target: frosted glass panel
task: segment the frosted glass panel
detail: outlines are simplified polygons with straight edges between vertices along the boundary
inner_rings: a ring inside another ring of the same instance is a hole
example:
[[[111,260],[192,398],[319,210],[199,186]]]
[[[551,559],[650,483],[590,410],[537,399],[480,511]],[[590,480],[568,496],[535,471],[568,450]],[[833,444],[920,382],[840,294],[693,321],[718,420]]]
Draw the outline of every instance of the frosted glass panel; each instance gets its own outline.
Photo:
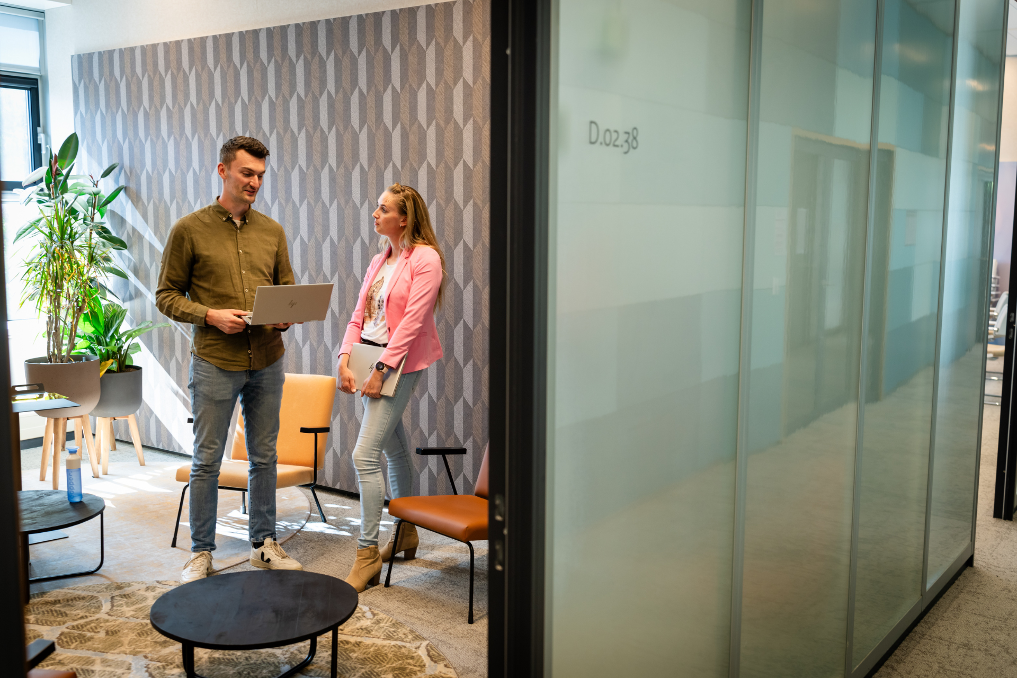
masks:
[[[971,543],[979,425],[981,416],[986,327],[985,297],[989,270],[989,240],[992,230],[993,184],[998,122],[999,80],[1004,4],[993,0],[963,0],[960,4],[955,104],[943,291],[943,312],[935,436],[928,574],[928,584],[934,583]]]
[[[751,341],[751,356],[742,615],[741,676],[841,676],[844,672],[863,285],[876,8],[876,0],[815,3],[802,0],[769,0],[764,4],[761,71],[759,145]]]
[[[871,258],[863,438],[860,465],[860,501],[852,667],[858,665],[921,598],[925,534],[935,354],[944,205],[953,26],[953,3],[931,3],[921,0],[886,0],[884,5],[879,122]]]
[[[557,0],[553,6],[550,161],[548,494],[546,618],[550,673],[554,678],[647,675],[834,678],[869,671],[898,626],[971,543],[983,366],[1003,28],[1003,0],[769,0],[758,4],[753,29],[752,0]],[[747,120],[750,90],[758,95],[758,120]]]
[[[549,623],[553,676],[674,675],[677,666],[689,676],[728,676],[729,657],[742,250],[750,1],[697,2],[560,0],[558,18],[555,129],[552,222],[552,418],[549,428]]]

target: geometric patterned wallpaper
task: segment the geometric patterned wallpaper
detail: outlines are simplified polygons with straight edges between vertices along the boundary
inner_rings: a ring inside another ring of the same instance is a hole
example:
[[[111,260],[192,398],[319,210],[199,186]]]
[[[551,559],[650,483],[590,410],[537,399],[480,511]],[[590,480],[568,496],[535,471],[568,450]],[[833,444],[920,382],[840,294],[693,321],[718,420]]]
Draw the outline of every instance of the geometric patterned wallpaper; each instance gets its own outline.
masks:
[[[338,351],[365,272],[378,247],[370,216],[381,192],[394,181],[414,186],[424,196],[445,255],[449,280],[444,304],[436,319],[445,358],[431,366],[418,385],[404,418],[412,446],[463,445],[470,451],[465,459],[451,458],[458,488],[471,493],[487,441],[490,79],[490,0],[457,1],[73,56],[75,121],[86,171],[95,173],[114,161],[123,168],[112,178],[129,187],[113,206],[110,224],[130,245],[122,260],[131,279],[110,285],[127,303],[130,322],[166,321],[153,304],[164,241],[176,219],[213,201],[221,186],[215,170],[220,145],[238,133],[261,139],[270,149],[265,183],[254,207],[282,223],[286,233],[297,283],[335,282],[331,310],[326,321],[296,326],[284,335],[286,372],[335,374]],[[173,324],[144,335],[145,403],[138,416],[145,444],[189,453],[192,439],[188,424],[189,325]],[[363,413],[359,398],[337,392],[322,484],[357,492],[356,476],[350,458]],[[426,494],[450,492],[441,459],[412,456],[417,468],[414,491]]]

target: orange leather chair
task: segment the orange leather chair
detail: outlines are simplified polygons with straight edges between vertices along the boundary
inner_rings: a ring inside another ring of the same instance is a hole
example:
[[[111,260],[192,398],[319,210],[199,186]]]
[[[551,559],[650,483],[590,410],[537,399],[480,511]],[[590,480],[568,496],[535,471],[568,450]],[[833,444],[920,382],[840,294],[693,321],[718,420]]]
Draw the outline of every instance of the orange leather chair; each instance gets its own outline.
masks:
[[[470,549],[470,575],[468,623],[473,624],[474,552],[471,541],[488,539],[488,448],[485,451],[474,495],[458,495],[446,455],[451,452],[447,449],[435,448],[431,450],[417,448],[417,454],[441,454],[452,485],[454,495],[403,497],[390,500],[388,511],[391,516],[465,543]],[[389,567],[384,586],[389,588],[393,564],[396,559],[394,555],[389,562]],[[398,544],[401,522],[396,528],[394,543]]]
[[[280,410],[280,425],[277,443],[277,489],[298,486],[310,489],[322,522],[327,522],[315,491],[318,470],[324,467],[324,451],[319,455],[318,436],[329,432],[336,389],[336,378],[330,376],[286,373]],[[247,457],[243,415],[238,417],[230,458],[222,461],[218,482],[220,489],[241,491],[242,509],[245,514],[249,464]],[[176,525],[171,545],[175,548],[184,499],[189,486],[190,464],[177,468],[176,481],[187,483],[182,490]]]

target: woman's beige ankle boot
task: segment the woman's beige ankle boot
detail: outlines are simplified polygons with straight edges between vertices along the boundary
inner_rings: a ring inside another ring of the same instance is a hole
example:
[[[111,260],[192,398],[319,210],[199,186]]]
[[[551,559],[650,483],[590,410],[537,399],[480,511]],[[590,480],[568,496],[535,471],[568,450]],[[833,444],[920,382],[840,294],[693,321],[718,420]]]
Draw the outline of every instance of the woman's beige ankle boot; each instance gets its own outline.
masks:
[[[404,560],[411,560],[415,558],[415,554],[419,543],[418,533],[414,524],[403,521],[399,530],[399,545],[394,549],[395,529],[393,532],[388,543],[380,551],[382,562],[387,562],[392,558],[393,554],[404,553]]]
[[[364,548],[358,548],[355,562],[349,576],[344,580],[349,584],[359,593],[364,591],[368,585],[379,585],[382,566],[382,562],[377,545]]]

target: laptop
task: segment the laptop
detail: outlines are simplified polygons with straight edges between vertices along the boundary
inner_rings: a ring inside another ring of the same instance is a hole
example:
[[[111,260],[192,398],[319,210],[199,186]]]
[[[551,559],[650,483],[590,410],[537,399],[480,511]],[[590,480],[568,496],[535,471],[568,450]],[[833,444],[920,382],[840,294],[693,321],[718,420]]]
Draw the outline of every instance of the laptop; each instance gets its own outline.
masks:
[[[357,343],[352,345],[347,365],[354,375],[357,390],[360,391],[362,386],[370,376],[385,349],[381,347]],[[386,396],[392,396],[401,376],[405,360],[405,356],[397,369],[388,369],[383,376],[381,395]]]
[[[328,311],[334,285],[330,283],[318,284],[259,286],[256,291],[254,307],[252,313],[243,317],[249,325],[262,325],[282,323],[296,323],[325,320]]]

